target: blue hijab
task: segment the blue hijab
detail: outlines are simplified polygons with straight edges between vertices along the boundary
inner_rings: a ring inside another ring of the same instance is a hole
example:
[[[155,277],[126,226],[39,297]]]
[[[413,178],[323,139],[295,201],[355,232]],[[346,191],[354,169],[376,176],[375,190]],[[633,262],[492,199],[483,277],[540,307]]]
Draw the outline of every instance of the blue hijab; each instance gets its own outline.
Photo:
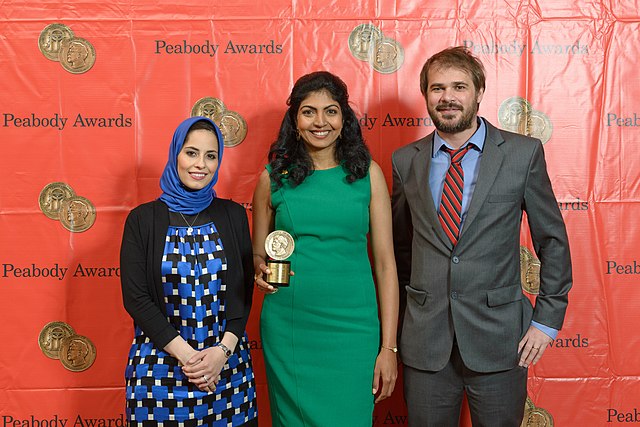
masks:
[[[170,211],[191,215],[197,214],[209,206],[216,194],[213,188],[218,179],[218,173],[221,164],[224,144],[223,137],[219,128],[215,123],[208,118],[204,117],[190,117],[182,122],[177,128],[174,134],[169,150],[168,160],[160,180],[160,186],[163,192],[159,199],[168,205]],[[179,177],[177,169],[177,158],[184,144],[188,132],[192,125],[199,121],[206,121],[213,125],[215,130],[218,142],[218,167],[211,181],[202,189],[196,191],[190,190],[183,185]]]

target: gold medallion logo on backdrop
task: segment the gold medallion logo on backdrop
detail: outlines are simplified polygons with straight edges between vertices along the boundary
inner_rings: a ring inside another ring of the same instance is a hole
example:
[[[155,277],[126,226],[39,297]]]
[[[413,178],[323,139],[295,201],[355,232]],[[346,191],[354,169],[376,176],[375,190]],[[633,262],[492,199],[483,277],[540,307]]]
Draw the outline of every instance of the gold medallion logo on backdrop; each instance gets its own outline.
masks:
[[[59,220],[59,213],[63,201],[75,195],[74,190],[67,184],[63,182],[54,182],[46,185],[41,191],[39,197],[39,206],[41,211],[50,219]]]
[[[73,39],[75,36],[72,30],[67,26],[63,24],[54,23],[45,27],[40,34],[38,41],[38,46],[42,54],[49,60],[59,62],[59,53],[62,47],[62,42]]]
[[[55,23],[45,27],[40,34],[38,41],[38,45],[40,50],[47,59],[54,61],[59,62],[64,69],[73,74],[79,74],[84,73],[93,67],[96,59],[96,55],[95,48],[88,40],[75,36],[74,32],[67,26],[63,24]]]
[[[38,338],[38,344],[43,353],[49,358],[59,360],[66,369],[75,372],[80,372],[86,370],[94,363],[96,356],[96,349],[93,343],[85,336],[77,335],[72,327],[64,322],[60,321],[53,321],[46,324],[41,331]]]
[[[233,147],[239,145],[245,138],[247,134],[247,124],[243,117],[238,113],[234,111],[228,110],[222,100],[212,97],[204,97],[197,101],[192,108],[191,112],[191,116],[202,116],[211,119],[220,129],[223,136],[225,147]]]
[[[541,263],[533,254],[529,249],[523,246],[520,246],[521,283],[522,289],[529,294],[536,295],[539,293],[540,283],[540,269]]]
[[[368,62],[378,73],[388,74],[396,72],[402,65],[404,61],[404,49],[401,44],[394,39],[384,36],[383,32],[377,27],[370,23],[357,25],[352,31],[348,39],[348,46],[353,56],[358,60]]]
[[[368,61],[372,55],[377,41],[383,38],[383,34],[382,31],[371,23],[361,24],[354,28],[350,34],[348,41],[350,51],[355,58],[361,61]]]
[[[96,57],[96,53],[92,44],[88,41],[82,38],[73,38],[73,39],[63,41],[59,56],[59,61],[63,68],[67,71],[74,74],[80,74],[86,72],[93,67]]]
[[[96,210],[93,204],[87,199],[81,196],[72,196],[72,197],[63,201],[60,210],[60,223],[68,230],[74,232],[83,232],[87,230],[95,223],[96,215]]]
[[[524,415],[523,420],[520,427],[553,427],[554,423],[553,418],[549,412],[543,408],[535,406],[531,399],[528,396],[525,403],[525,411]]]
[[[96,210],[94,205],[87,198],[76,195],[73,189],[67,184],[63,182],[54,182],[46,185],[40,193],[38,202],[40,209],[48,218],[60,221],[64,228],[73,232],[82,232],[87,230],[95,223],[96,217]]]
[[[521,97],[516,96],[504,100],[499,107],[498,112],[498,120],[502,128],[509,131],[540,139],[543,144],[547,143],[552,136],[553,126],[548,116],[543,112],[533,109],[529,101]]]
[[[385,74],[393,73],[400,68],[404,61],[404,49],[396,40],[385,37],[376,41],[374,53],[369,59],[370,63],[377,72]]]
[[[63,366],[67,369],[74,372],[79,372],[87,370],[94,363],[96,356],[96,349],[94,345],[87,337],[78,335],[73,335],[63,339],[61,345],[60,356],[60,360]]]
[[[192,108],[191,116],[202,116],[211,119],[214,123],[219,124],[223,114],[226,110],[226,106],[224,104],[222,100],[216,98],[210,97],[204,97],[197,101]]]
[[[52,359],[59,359],[59,354],[61,347],[62,340],[67,337],[75,335],[74,329],[69,325],[64,322],[58,321],[53,321],[45,325],[41,331],[38,338],[38,343],[41,350],[46,356]]]

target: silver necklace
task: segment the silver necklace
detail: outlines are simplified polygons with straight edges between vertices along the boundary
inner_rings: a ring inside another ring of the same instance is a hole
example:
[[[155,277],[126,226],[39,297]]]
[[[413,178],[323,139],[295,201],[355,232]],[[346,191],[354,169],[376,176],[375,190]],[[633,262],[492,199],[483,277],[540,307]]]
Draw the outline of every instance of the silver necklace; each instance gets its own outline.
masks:
[[[199,211],[198,213],[191,224],[189,224],[189,223],[181,212],[178,212],[187,225],[188,227],[187,231],[188,233],[192,233],[193,231],[193,226],[197,220],[199,215]]]

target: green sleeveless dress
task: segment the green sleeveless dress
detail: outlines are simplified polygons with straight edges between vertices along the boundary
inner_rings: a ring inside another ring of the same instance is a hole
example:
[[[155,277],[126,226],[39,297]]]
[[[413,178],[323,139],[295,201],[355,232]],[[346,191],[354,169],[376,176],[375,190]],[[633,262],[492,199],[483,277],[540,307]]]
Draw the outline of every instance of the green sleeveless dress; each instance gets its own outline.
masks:
[[[267,376],[273,427],[327,426],[371,427],[374,402],[372,384],[375,361],[379,347],[379,324],[376,294],[367,247],[367,235],[369,228],[370,176],[347,184],[345,170],[340,166],[328,170],[317,170],[297,187],[292,187],[283,179],[284,186],[277,189],[272,185],[271,200],[275,213],[275,230],[287,230],[295,239],[295,251],[289,259],[295,275],[291,278],[290,287],[281,287],[277,293],[265,296],[261,314],[261,334]]]

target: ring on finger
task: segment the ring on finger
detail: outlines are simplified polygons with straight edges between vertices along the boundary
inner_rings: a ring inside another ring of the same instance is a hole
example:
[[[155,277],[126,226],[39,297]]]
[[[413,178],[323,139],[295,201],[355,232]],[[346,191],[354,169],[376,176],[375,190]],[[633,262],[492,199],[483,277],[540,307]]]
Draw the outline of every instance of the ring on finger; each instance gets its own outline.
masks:
[[[204,379],[206,383],[208,383],[208,379],[207,379],[206,375],[203,375],[203,379]]]

